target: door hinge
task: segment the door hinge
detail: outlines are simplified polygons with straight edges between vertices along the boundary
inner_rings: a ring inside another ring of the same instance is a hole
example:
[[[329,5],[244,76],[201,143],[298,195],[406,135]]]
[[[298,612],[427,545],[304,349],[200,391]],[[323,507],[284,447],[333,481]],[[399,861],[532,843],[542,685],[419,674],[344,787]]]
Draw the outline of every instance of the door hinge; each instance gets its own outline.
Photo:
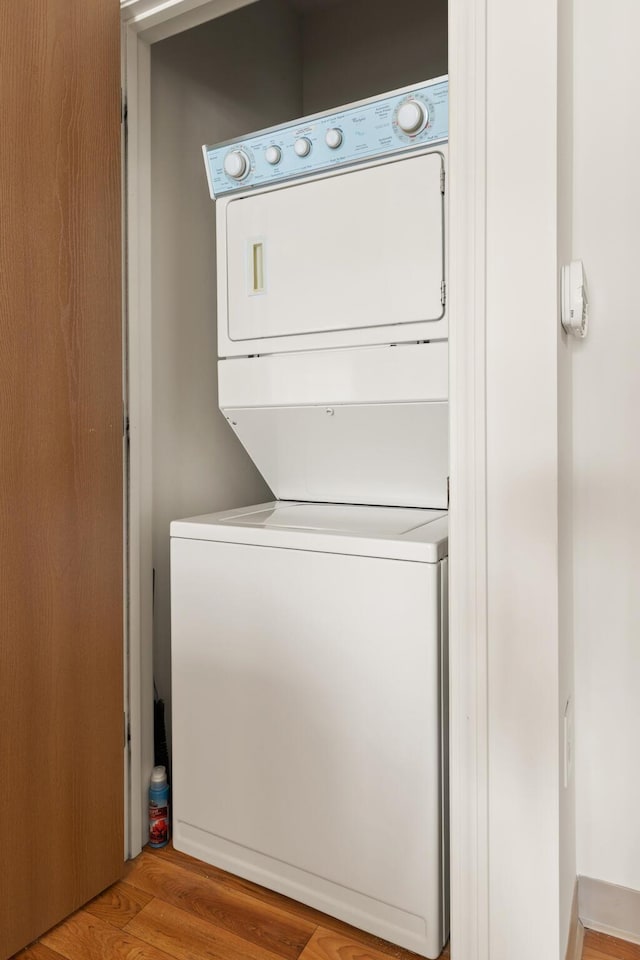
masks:
[[[443,307],[446,305],[446,282],[442,280],[441,285],[441,303]]]
[[[131,738],[130,729],[130,725],[126,713],[123,713],[123,745],[125,748],[129,745]]]
[[[130,425],[128,413],[123,408],[123,436],[125,440],[129,440],[130,429]]]
[[[441,168],[440,177],[440,186],[441,192],[444,196],[445,190],[445,170]]]
[[[128,110],[126,97],[123,90],[121,88],[121,124],[126,124],[127,120],[127,114]]]
[[[447,480],[447,509],[449,509],[450,499],[450,478],[448,475]]]

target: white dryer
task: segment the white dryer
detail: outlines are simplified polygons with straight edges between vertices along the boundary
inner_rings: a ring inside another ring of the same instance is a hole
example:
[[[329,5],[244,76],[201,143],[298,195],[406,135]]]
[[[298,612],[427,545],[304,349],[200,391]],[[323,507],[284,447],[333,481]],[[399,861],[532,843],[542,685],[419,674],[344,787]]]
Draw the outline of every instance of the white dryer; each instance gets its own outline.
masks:
[[[211,193],[216,201],[218,375],[220,408],[278,499],[447,508],[448,459],[446,249],[447,78],[438,79],[256,133],[237,141],[203,149]]]
[[[173,772],[174,842],[178,849],[315,907],[430,958],[439,956],[448,932],[446,885],[446,706],[447,517],[444,511],[278,502],[172,523]]]
[[[224,266],[218,271],[218,348],[220,357],[408,341],[446,339],[443,188],[447,145],[423,145],[421,153],[400,159],[392,155],[359,168],[319,173],[294,181],[217,200],[217,243]]]

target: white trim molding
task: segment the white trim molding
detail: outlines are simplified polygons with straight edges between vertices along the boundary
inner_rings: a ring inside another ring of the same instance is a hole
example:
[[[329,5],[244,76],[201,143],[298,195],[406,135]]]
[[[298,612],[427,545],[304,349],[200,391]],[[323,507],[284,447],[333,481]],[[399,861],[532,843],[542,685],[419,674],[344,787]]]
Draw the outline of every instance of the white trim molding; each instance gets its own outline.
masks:
[[[148,44],[164,39],[233,11],[257,0],[121,0],[121,19]]]
[[[130,751],[129,857],[136,856],[148,839],[148,813],[147,788],[154,761],[153,725],[153,675],[151,511],[152,495],[151,428],[151,299],[150,254],[149,47],[137,37],[135,31],[125,26],[123,44],[126,61],[126,91],[127,114],[125,154],[127,277],[126,305],[127,317],[127,414],[129,422],[128,497],[128,655]]]
[[[485,343],[486,199],[486,0],[449,0],[450,127],[449,206],[450,242],[450,465],[451,469],[450,530],[450,720],[451,948],[453,960],[489,960],[489,854],[487,772],[488,767],[487,688],[486,427]]]
[[[489,882],[490,960],[553,960],[565,953],[560,932],[560,769],[558,561],[557,227],[557,0],[539,0],[534,4],[511,0],[487,0],[486,141],[486,408],[487,623]]]
[[[640,945],[640,891],[581,875],[578,882],[578,913],[584,927]]]
[[[585,930],[579,916],[579,910],[578,906],[579,898],[579,889],[578,880],[577,878],[574,887],[568,940],[565,960],[582,960],[582,956]]]

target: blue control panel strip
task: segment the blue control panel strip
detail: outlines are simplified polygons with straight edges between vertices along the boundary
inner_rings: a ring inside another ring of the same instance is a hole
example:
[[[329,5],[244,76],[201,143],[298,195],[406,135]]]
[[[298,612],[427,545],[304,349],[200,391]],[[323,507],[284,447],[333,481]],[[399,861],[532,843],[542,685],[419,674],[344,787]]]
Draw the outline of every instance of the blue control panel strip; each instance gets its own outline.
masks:
[[[203,147],[211,198],[314,174],[337,167],[354,164],[428,145],[446,141],[448,137],[448,77],[434,80],[329,112],[301,119],[222,144]]]

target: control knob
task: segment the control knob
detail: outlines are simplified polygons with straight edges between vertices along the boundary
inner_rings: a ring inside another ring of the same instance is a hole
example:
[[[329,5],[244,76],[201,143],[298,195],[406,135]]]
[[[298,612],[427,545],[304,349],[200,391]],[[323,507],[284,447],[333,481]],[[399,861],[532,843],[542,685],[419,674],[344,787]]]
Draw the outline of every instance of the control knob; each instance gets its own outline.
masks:
[[[265,151],[265,158],[268,163],[272,165],[276,165],[280,162],[281,158],[281,150],[278,146],[274,145],[270,145]]]
[[[327,146],[331,149],[337,149],[343,144],[343,132],[338,128],[331,128],[326,131],[325,138]]]
[[[224,170],[227,175],[236,180],[241,180],[246,177],[250,169],[250,162],[249,157],[245,151],[241,150],[233,150],[224,158]]]
[[[312,146],[310,140],[305,137],[301,137],[295,141],[294,146],[294,150],[298,157],[303,158],[309,155]]]
[[[429,119],[429,115],[427,107],[416,99],[409,99],[400,106],[397,113],[397,121],[398,125],[402,131],[409,135],[414,136],[421,132],[426,126]]]

